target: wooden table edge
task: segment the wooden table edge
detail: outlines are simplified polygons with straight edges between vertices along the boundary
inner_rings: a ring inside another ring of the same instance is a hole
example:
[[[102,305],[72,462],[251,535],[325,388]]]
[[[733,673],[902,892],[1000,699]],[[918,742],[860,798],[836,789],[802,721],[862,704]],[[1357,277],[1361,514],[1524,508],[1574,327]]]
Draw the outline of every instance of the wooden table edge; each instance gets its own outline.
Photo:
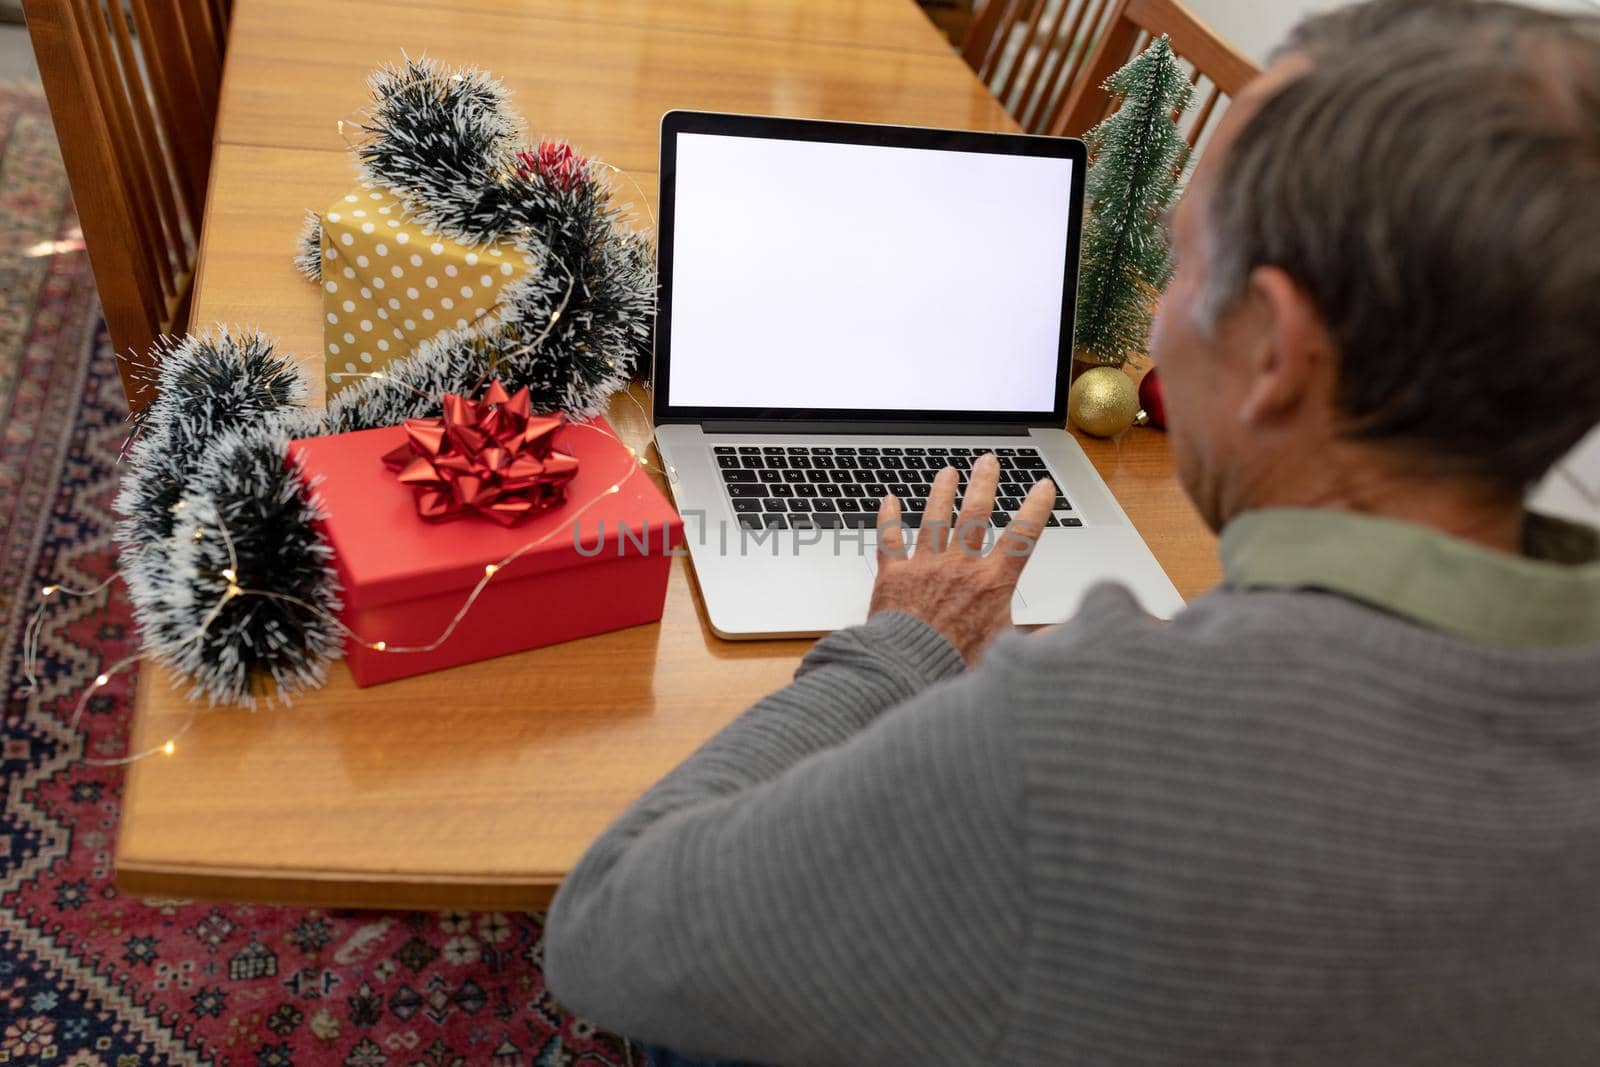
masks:
[[[563,878],[554,873],[523,877],[473,875],[469,878],[400,872],[387,874],[233,867],[210,869],[192,866],[145,863],[126,864],[118,857],[113,878],[118,892],[132,897],[236,901],[268,905],[377,910],[462,910],[541,911],[547,908]]]

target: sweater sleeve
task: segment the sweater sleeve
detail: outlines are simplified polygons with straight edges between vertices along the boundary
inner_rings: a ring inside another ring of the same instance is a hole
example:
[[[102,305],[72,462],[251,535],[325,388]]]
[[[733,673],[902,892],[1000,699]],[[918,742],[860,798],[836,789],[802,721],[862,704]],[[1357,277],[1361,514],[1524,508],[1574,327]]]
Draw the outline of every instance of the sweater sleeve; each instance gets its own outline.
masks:
[[[908,615],[889,613],[817,643],[790,686],[759,702],[643,796],[590,849],[556,895],[545,931],[545,970],[550,988],[566,1005],[611,1029],[688,1054],[767,1063],[912,1062],[919,1050],[946,1064],[981,1052],[998,1029],[1023,935],[1024,900],[1020,778],[999,711],[1006,697],[1001,679],[979,669],[962,675],[959,654],[932,629]]]

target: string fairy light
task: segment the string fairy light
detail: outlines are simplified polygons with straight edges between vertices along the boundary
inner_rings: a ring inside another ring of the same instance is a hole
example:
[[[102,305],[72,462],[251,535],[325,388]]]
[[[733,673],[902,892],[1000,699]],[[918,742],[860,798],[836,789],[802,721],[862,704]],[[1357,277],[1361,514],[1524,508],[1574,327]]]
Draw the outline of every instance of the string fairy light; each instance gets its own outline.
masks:
[[[561,301],[548,317],[545,327],[538,337],[507,355],[524,356],[534,353],[550,335],[570,302],[576,286],[576,279],[560,260],[555,262],[567,276],[567,286]],[[371,379],[391,381],[421,398],[431,400],[436,399],[401,379],[380,371],[368,372],[339,371],[328,373],[329,379],[336,384],[348,379]],[[492,359],[481,376],[468,391],[475,393],[483,388],[496,371]],[[609,365],[614,366],[614,361],[607,361]]]
[[[78,697],[67,728],[76,733],[90,700],[116,676],[148,655],[162,656],[202,639],[222,610],[234,597],[230,592],[217,602],[199,626],[185,636],[165,643],[150,651],[128,656],[102,669]],[[112,576],[91,589],[83,590],[69,589],[58,584],[47,585],[40,590],[40,600],[30,624],[31,639],[24,643],[24,675],[28,683],[25,692],[33,693],[39,689],[38,668],[38,642],[49,601],[59,594],[77,597],[91,596],[108,588],[118,579]],[[176,753],[176,743],[196,722],[199,709],[196,704],[182,726],[161,743],[136,753],[117,758],[82,757],[88,766],[107,767],[127,765],[159,752],[169,755]],[[232,556],[232,545],[224,530],[224,540]]]
[[[653,419],[649,411],[633,393],[631,387],[624,387],[621,391],[634,405],[638,410],[647,432],[647,439],[653,439],[654,435]],[[641,462],[645,461],[641,458]]]
[[[39,589],[39,603],[35,608],[24,631],[23,653],[24,695],[39,692],[40,680],[37,675],[39,656],[39,644],[42,636],[46,613],[52,600],[61,597],[82,598],[96,595],[115,583],[118,578],[114,575],[90,588],[79,589],[53,583],[45,585]]]
[[[649,204],[649,198],[642,188],[629,172],[615,165],[603,160],[593,160],[593,162],[614,172],[621,175],[628,180],[639,194],[641,204],[644,208],[649,218],[652,232],[656,231],[658,227],[655,215]]]
[[[557,258],[556,265],[561,267],[567,278],[567,287],[562,299],[558,305],[551,313],[544,329],[537,338],[508,355],[525,356],[536,351],[552,332],[571,299],[577,282],[576,276]],[[486,382],[488,373],[487,369],[484,378],[480,378],[476,388],[481,388]]]
[[[361,379],[361,378],[391,381],[420,397],[431,401],[437,398],[418,389],[401,379],[388,374],[382,371],[373,372],[330,372],[328,376],[333,381],[337,383],[347,378]]]
[[[158,646],[124,658],[101,670],[78,698],[68,728],[76,732],[90,699],[121,673],[148,656],[160,658],[203,639],[226,607],[236,599],[257,598],[292,604],[342,632],[351,641],[378,653],[413,654],[433,652],[447,642],[481,597],[490,582],[520,558],[549,541],[609,496],[617,495],[631,479],[645,468],[645,459],[612,432],[590,422],[570,423],[569,428],[589,430],[610,438],[625,447],[631,461],[626,471],[574,512],[563,512],[569,523],[557,525],[516,548],[500,560],[485,565],[484,572],[438,637],[423,645],[397,646],[361,635],[334,614],[291,594],[250,588],[241,581],[236,548],[227,527],[218,516],[215,523],[228,557],[228,565],[216,574],[226,582],[225,591],[193,631]],[[90,590],[74,590],[54,583],[42,587],[24,647],[24,670],[30,693],[39,687],[36,675],[39,637],[50,601],[59,595],[90,596],[111,586],[118,578],[114,575]],[[158,753],[170,756],[177,752],[177,741],[195,725],[201,708],[193,703],[189,715],[181,726],[161,743],[118,758],[82,757],[86,765],[103,767],[126,766]],[[187,503],[180,500],[173,510],[180,510]]]

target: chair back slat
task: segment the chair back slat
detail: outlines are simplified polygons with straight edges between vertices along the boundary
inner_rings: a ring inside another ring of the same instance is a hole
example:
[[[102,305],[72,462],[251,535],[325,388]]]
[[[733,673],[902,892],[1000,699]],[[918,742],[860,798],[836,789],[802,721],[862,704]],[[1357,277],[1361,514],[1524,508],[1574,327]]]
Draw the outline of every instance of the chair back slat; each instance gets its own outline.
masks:
[[[105,12],[110,22],[118,56],[119,98],[125,100],[133,120],[133,134],[129,152],[137,155],[142,166],[141,176],[157,207],[163,240],[163,259],[171,260],[184,243],[186,230],[193,220],[180,216],[179,202],[172,182],[166,179],[165,161],[161,156],[164,147],[157,131],[150,91],[144,79],[122,7],[117,5]]]
[[[977,13],[961,52],[1024,130],[1033,133],[1041,133],[1059,95],[1076,81],[1113,4],[1113,0],[991,0]]]
[[[1003,24],[1008,25],[1011,10],[1026,0],[989,0],[977,11],[962,42],[960,53],[964,61],[987,83],[991,83],[998,50],[996,46],[1001,35],[1000,31]]]
[[[1221,96],[1221,90],[1213,84],[1204,102],[1187,132],[1185,138],[1191,149],[1196,148],[1201,139],[1207,131],[1211,117]]]
[[[140,153],[129,102],[120,83],[120,71],[110,50],[108,33],[99,0],[73,0],[74,17],[87,45],[93,64],[91,74],[94,90],[104,109],[108,144],[115,164],[106,173],[116,175],[132,213],[132,222],[147,275],[164,300],[170,293],[171,280],[161,266],[169,252],[157,216],[154,193]]]
[[[1186,128],[1199,143],[1213,117],[1225,110],[1227,101],[1256,73],[1256,68],[1195,16],[1181,0],[989,0],[976,15],[962,47],[962,54],[1025,132],[1081,135],[1113,111],[1117,102],[1102,88],[1106,79],[1162,33],[1171,37],[1175,53],[1185,60],[1199,99],[1206,99],[1205,120]],[[1206,95],[1212,88],[1218,90],[1215,100]]]
[[[1029,73],[1018,96],[1021,105],[1016,110],[1019,116],[1034,109],[1031,103],[1038,100],[1038,87],[1051,76],[1044,73],[1059,65],[1062,51],[1053,44],[1061,35],[1061,23],[1074,7],[1082,12],[1083,4],[1056,3],[1049,24],[1035,37],[1030,38],[1027,52],[1037,54],[1039,60],[1030,65]],[[1011,98],[1010,90],[1002,94],[1002,99]]]
[[[231,13],[229,0],[209,0],[208,8],[210,15],[210,22],[214,37],[214,43],[219,55],[225,54]]]
[[[1112,0],[1084,0],[1076,4],[1072,20],[1047,53],[1047,62],[1039,64],[1044,76],[1030,85],[1024,94],[1018,113],[1018,120],[1028,132],[1043,132],[1057,102],[1082,74],[1094,40],[1102,30]]]
[[[1118,0],[1110,29],[1100,39],[1081,79],[1067,94],[1049,128],[1050,133],[1080,136],[1109,114],[1116,104],[1103,86],[1107,79],[1161,34],[1169,36],[1174,53],[1218,91],[1219,99],[1208,103],[1205,124],[1195,129],[1195,144],[1202,140],[1211,120],[1260,70],[1199,18],[1180,0]]]
[[[151,50],[159,62],[170,71],[175,84],[183,89],[193,101],[200,121],[209,131],[215,125],[221,65],[221,57],[203,41],[199,42],[199,55],[195,54],[197,38],[191,31],[199,12],[208,0],[184,0],[181,4],[168,0],[145,0],[146,9],[152,24]]]
[[[197,220],[202,209],[210,154],[209,147],[216,117],[206,109],[206,102],[196,95],[186,72],[169,61],[169,45],[164,48],[152,48],[161,52],[162,62],[149,64],[153,94],[178,165],[174,171],[182,198],[188,206],[191,218]],[[130,5],[141,39],[148,41],[161,41],[166,30],[151,15],[151,6],[164,6],[166,0],[130,0]]]
[[[158,337],[186,329],[220,83],[229,0],[24,0],[24,7],[112,343],[125,360],[118,365],[132,406],[147,402],[149,383],[138,369]]]
[[[1031,9],[1023,19],[1019,19],[1013,34],[1020,43],[1021,47],[1016,59],[1010,64],[997,96],[1003,100],[1011,99],[1015,90],[1019,76],[1025,67],[1031,66],[1024,58],[1034,54],[1041,44],[1039,37],[1044,14],[1051,5],[1050,0],[1032,0]]]
[[[217,35],[211,24],[210,4],[208,0],[188,7],[175,6],[169,9],[182,28],[190,64],[201,87],[203,99],[213,102],[217,101],[222,72],[222,53],[217,43]]]

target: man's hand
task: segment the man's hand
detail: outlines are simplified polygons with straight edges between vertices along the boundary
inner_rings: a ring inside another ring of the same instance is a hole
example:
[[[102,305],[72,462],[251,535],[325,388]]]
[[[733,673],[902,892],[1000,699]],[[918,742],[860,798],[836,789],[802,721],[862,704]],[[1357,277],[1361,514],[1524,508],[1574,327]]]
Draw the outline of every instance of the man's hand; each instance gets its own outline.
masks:
[[[1012,593],[1053,504],[1057,489],[1048,478],[1035,485],[991,552],[982,552],[1000,471],[996,457],[987,453],[974,464],[958,517],[951,526],[958,480],[957,472],[948,466],[934,478],[913,553],[908,555],[899,499],[891,495],[884,497],[878,515],[878,571],[869,611],[901,610],[920,617],[945,636],[971,665],[991,638],[1009,625]]]

